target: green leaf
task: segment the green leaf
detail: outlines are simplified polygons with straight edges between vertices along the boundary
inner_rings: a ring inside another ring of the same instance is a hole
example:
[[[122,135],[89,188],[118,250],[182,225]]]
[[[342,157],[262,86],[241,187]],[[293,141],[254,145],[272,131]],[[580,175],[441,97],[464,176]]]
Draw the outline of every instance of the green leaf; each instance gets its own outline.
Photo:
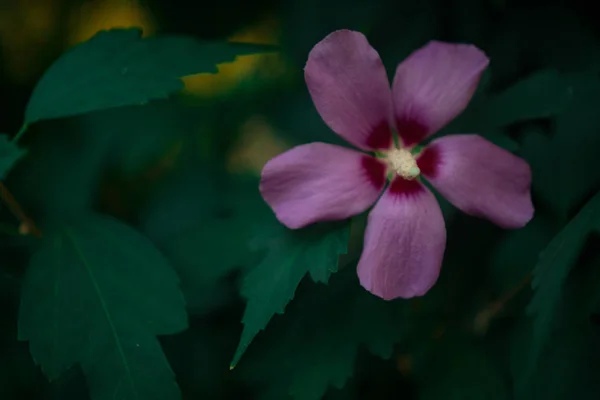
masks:
[[[249,54],[273,50],[272,46],[213,42],[204,42],[188,37],[157,37],[142,39],[142,30],[135,28],[130,29],[117,29],[99,32],[88,41],[76,46],[57,60],[44,74],[35,88],[26,109],[25,116],[26,123],[30,124],[40,120],[71,116],[97,110],[128,105],[144,104],[152,99],[165,98],[183,88],[180,77],[201,73],[217,73],[216,64],[233,61],[237,55]]]
[[[7,135],[0,134],[0,180],[4,179],[11,168],[20,158],[26,154],[26,151],[20,149],[17,145],[10,141]]]
[[[573,269],[564,283],[560,302],[555,308],[553,322],[545,338],[545,346],[539,356],[539,361],[532,371],[529,361],[532,351],[536,351],[536,344],[538,338],[533,330],[535,322],[528,319],[521,319],[510,336],[510,368],[517,390],[515,398],[524,400],[541,398],[551,400],[560,400],[568,398],[587,399],[597,399],[600,395],[600,383],[597,374],[600,369],[600,359],[596,356],[600,350],[598,336],[600,329],[597,319],[600,306],[600,255],[597,250],[599,236],[592,234],[578,260],[577,267]]]
[[[408,303],[400,301],[394,302],[383,301],[364,290],[358,282],[355,268],[348,267],[331,278],[331,283],[327,286],[306,282],[296,300],[289,305],[284,316],[275,319],[263,336],[259,337],[247,356],[249,361],[240,365],[240,371],[249,382],[262,384],[261,399],[286,399],[290,397],[297,400],[320,400],[331,386],[341,390],[353,374],[360,346],[366,345],[371,353],[386,359],[391,357],[395,344],[402,340],[407,331]]]
[[[269,250],[262,262],[248,273],[243,282],[242,295],[248,300],[243,319],[244,327],[239,344],[231,364],[232,369],[236,365],[258,332],[264,329],[274,315],[278,313],[282,314],[289,301],[293,298],[297,287],[304,276],[308,273],[315,282],[327,283],[331,274],[337,271],[338,256],[347,252],[350,229],[349,220],[335,223],[318,224],[296,231],[284,229],[275,237],[269,239]]]
[[[539,260],[534,269],[533,289],[535,290],[534,295],[527,309],[529,314],[533,316],[533,331],[534,339],[531,346],[527,363],[530,374],[534,370],[552,329],[556,311],[562,297],[563,284],[576,261],[591,231],[596,228],[597,220],[600,214],[600,192],[598,192],[566,226],[561,232],[556,235],[540,255]]]
[[[493,96],[482,105],[486,110],[478,116],[487,125],[496,127],[505,126],[520,121],[550,117],[560,113],[567,108],[575,95],[573,79],[562,75],[554,69],[549,69],[536,72],[502,92]]]
[[[533,189],[538,198],[563,218],[567,218],[600,186],[600,169],[591,167],[596,163],[597,153],[596,149],[600,146],[600,115],[597,111],[600,106],[600,79],[592,76],[581,80],[577,99],[570,103],[569,107],[555,119],[553,134],[549,136],[548,132],[531,129],[527,131],[522,148],[523,156],[531,162],[534,179]]]
[[[34,359],[51,381],[76,364],[80,364],[88,381],[92,399],[179,399],[180,393],[156,335],[175,334],[187,328],[187,317],[178,279],[166,260],[150,242],[131,228],[113,219],[96,215],[78,217],[76,222],[58,225],[54,231],[46,231],[41,247],[33,256],[24,284],[19,315],[19,339],[30,341],[30,349]]]
[[[583,95],[588,91],[588,86],[593,77],[582,74],[562,74],[553,69],[544,69],[535,72],[499,93],[492,94],[482,93],[480,99],[475,99],[472,105],[440,132],[440,134],[470,131],[480,132],[494,142],[507,142],[505,148],[510,150],[514,149],[515,145],[510,138],[502,139],[498,137],[498,130],[515,123],[558,116],[566,111]]]

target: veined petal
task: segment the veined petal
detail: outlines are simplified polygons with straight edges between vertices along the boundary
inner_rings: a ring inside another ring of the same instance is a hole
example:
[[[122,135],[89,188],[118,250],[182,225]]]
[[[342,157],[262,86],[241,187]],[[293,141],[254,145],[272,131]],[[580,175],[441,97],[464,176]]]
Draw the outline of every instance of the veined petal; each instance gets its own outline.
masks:
[[[399,135],[406,146],[413,146],[439,130],[464,110],[475,92],[481,76],[490,61],[483,52],[473,45],[455,44],[432,41],[408,56],[397,68],[392,87],[396,125]]]
[[[270,160],[263,168],[260,185],[260,191],[264,199],[274,211],[280,222],[292,229],[300,228],[319,221],[340,220],[363,212],[375,202],[383,189],[385,182],[386,167],[382,162],[365,154],[338,146],[322,143],[312,143],[296,147]]]
[[[363,150],[389,149],[393,142],[392,133],[390,128],[392,120],[392,101],[389,81],[383,64],[378,54],[370,45],[364,35],[358,32],[346,30],[339,30],[330,34],[314,46],[309,55],[305,70],[305,78],[307,86],[317,110],[326,124],[335,132],[352,144]]]
[[[426,187],[413,180],[408,186],[403,179],[397,177],[379,200],[369,215],[364,241],[364,247],[358,266],[358,275],[362,286],[371,293],[386,300],[398,298],[409,298],[423,295],[434,285],[439,275],[445,249],[446,233],[443,217],[438,203],[433,195]]]
[[[458,208],[467,214],[485,218],[504,228],[518,228],[527,224],[533,218],[534,210],[531,198],[531,184],[532,176],[530,167],[526,161],[503,149],[477,135],[451,135],[434,140],[424,151],[417,161],[422,173],[445,198]]]

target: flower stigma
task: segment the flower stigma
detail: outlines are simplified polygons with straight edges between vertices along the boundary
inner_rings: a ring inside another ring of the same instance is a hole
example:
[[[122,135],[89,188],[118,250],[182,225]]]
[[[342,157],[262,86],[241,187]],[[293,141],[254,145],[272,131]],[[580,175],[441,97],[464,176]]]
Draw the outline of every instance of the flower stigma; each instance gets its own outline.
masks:
[[[409,150],[403,149],[392,149],[387,154],[386,160],[389,168],[398,175],[405,179],[411,180],[417,178],[421,172],[414,157]]]

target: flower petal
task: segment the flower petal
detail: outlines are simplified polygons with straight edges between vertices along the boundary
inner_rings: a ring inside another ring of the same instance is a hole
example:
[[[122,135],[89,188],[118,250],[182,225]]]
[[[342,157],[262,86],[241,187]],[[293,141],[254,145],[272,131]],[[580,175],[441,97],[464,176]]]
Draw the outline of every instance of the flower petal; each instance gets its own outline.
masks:
[[[339,30],[330,34],[314,46],[310,53],[305,69],[305,78],[307,86],[317,110],[326,124],[335,132],[352,144],[363,150],[389,149],[393,142],[392,134],[390,129],[392,118],[392,101],[389,81],[383,64],[377,52],[372,48],[362,33],[346,30]]]
[[[368,222],[365,234],[363,251],[358,266],[358,275],[362,286],[371,293],[386,300],[398,298],[408,298],[424,295],[434,284],[437,280],[440,270],[446,243],[446,232],[443,217],[437,200],[427,188],[415,181],[415,184],[405,185],[402,178],[396,178],[369,214]]]
[[[270,160],[263,169],[260,185],[260,191],[264,199],[274,211],[277,217],[283,224],[292,229],[300,228],[318,221],[339,220],[361,213],[371,206],[379,196],[385,184],[386,166],[377,159],[353,150],[325,143],[312,143],[296,147]]]
[[[396,125],[399,134],[406,146],[413,146],[439,130],[463,111],[474,94],[482,74],[490,61],[483,52],[473,45],[455,44],[433,41],[409,55],[397,68],[393,83],[393,95]]]
[[[520,228],[532,219],[534,212],[530,191],[532,176],[530,167],[526,161],[503,149],[477,135],[451,135],[434,140],[423,152],[417,161],[423,174],[442,195],[455,206],[467,214],[486,218],[503,228]]]

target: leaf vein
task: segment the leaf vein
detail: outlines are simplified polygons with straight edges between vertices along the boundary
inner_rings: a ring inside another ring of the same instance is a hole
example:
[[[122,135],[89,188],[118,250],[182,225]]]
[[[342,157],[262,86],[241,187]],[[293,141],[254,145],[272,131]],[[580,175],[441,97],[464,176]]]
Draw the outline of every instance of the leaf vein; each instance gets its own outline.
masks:
[[[101,304],[104,313],[110,327],[111,331],[113,337],[126,372],[131,382],[131,386],[136,399],[140,399],[134,382],[133,375],[117,333],[116,327],[113,322],[107,305],[91,267],[77,242],[74,236],[68,228],[66,231],[66,235],[71,241],[75,250],[81,261],[90,279]]]

